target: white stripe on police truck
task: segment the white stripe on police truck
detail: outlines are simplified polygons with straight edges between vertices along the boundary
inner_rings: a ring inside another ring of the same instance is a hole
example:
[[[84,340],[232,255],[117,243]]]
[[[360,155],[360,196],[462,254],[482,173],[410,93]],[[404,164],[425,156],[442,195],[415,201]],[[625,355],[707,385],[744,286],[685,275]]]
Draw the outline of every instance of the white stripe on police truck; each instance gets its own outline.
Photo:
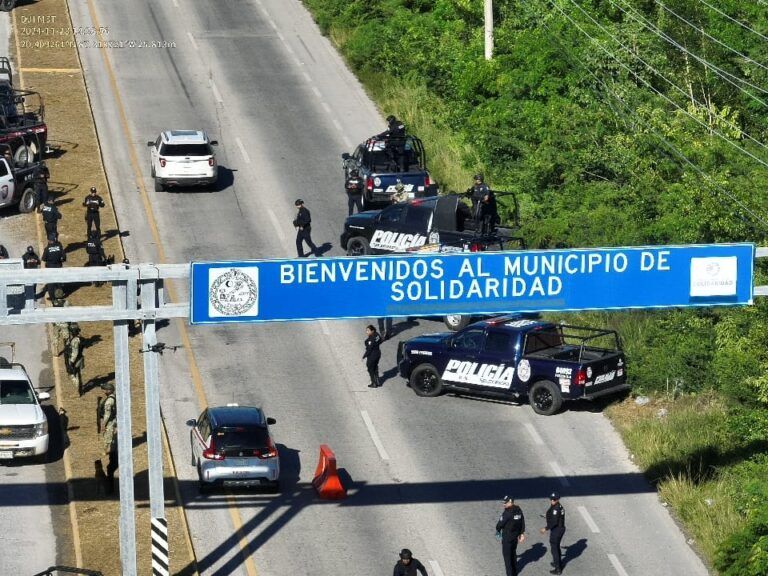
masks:
[[[375,230],[370,243],[371,248],[379,249],[383,249],[395,251],[404,251],[408,248],[423,246],[427,242],[427,237],[419,234],[412,234],[398,233],[391,231],[379,230]]]
[[[475,362],[455,360],[449,360],[442,377],[444,381],[472,384],[507,389],[511,387],[514,374],[514,367],[503,364],[479,364]]]

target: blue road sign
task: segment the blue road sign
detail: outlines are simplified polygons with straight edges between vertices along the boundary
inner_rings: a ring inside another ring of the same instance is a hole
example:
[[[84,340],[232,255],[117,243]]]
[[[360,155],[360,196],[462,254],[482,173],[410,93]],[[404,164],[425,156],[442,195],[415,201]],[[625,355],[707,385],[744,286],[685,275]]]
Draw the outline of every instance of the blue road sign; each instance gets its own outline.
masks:
[[[754,248],[753,244],[723,244],[715,245],[665,246],[561,250],[371,256],[202,263],[191,264],[191,323],[283,321],[458,314],[484,314],[531,311],[566,311],[752,304]]]

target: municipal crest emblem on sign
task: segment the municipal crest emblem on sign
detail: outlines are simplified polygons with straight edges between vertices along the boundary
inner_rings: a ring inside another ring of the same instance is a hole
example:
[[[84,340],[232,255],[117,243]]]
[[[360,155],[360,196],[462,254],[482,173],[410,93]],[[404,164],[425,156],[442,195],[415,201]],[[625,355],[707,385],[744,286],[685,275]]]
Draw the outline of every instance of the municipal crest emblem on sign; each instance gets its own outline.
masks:
[[[255,275],[246,273],[239,269],[232,268],[218,275],[210,284],[209,296],[210,306],[218,315],[227,316],[235,316],[247,314],[255,315],[256,311],[252,310],[258,305],[258,284]],[[254,267],[253,272],[258,272]]]

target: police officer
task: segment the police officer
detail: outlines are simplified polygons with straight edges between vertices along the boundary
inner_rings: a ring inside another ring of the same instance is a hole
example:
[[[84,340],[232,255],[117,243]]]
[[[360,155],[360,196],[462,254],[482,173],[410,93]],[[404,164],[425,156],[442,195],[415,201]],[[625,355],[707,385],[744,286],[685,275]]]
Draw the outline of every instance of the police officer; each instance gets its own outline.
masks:
[[[305,257],[303,250],[303,243],[306,242],[310,249],[310,254],[317,255],[317,248],[311,238],[311,215],[309,210],[305,208],[303,200],[298,199],[294,202],[297,209],[297,216],[292,223],[297,230],[296,245],[298,257]]]
[[[549,573],[558,575],[562,573],[563,566],[562,561],[560,544],[565,532],[565,510],[559,502],[560,498],[558,493],[552,493],[550,496],[550,506],[546,513],[546,527],[539,529],[542,534],[550,531],[550,545],[552,557],[552,566],[555,568]]]
[[[380,139],[401,138],[405,137],[406,133],[406,128],[403,122],[399,120],[393,115],[389,115],[386,119],[387,123],[387,129],[375,137]]]
[[[91,229],[95,224],[95,230],[98,235],[101,236],[100,225],[100,220],[99,209],[105,206],[103,199],[98,195],[95,187],[90,187],[90,194],[83,200],[83,205],[86,209],[86,213],[85,218],[87,226],[86,234],[90,235]]]
[[[514,498],[506,495],[503,499],[504,511],[500,516],[496,526],[496,532],[501,535],[502,550],[505,566],[507,576],[515,576],[518,574],[517,569],[517,556],[516,552],[518,543],[524,542],[525,538],[525,521],[523,512],[514,502]]]
[[[104,459],[108,460],[106,471],[107,481],[107,492],[111,494],[114,490],[114,474],[118,467],[117,446],[117,431],[116,408],[115,388],[113,383],[106,383],[101,386],[108,393],[103,403],[100,425],[102,433],[102,451]]]
[[[413,557],[412,552],[408,549],[402,549],[399,555],[400,559],[394,567],[393,576],[417,576],[417,571],[420,576],[428,576],[426,569],[422,563],[417,559]]]
[[[46,164],[39,163],[33,174],[35,195],[37,201],[38,207],[41,207],[44,203],[48,201],[48,185],[47,183],[50,177],[50,172]]]
[[[376,388],[381,386],[378,373],[378,366],[381,356],[380,346],[382,338],[373,325],[368,325],[366,328],[367,337],[364,343],[365,347],[365,352],[362,358],[366,360],[366,364],[370,379],[369,388]]]
[[[82,370],[84,366],[83,344],[80,335],[80,327],[75,323],[70,324],[70,337],[69,341],[65,347],[65,365],[67,366],[70,377],[73,384],[77,389],[79,396],[82,396]]]
[[[86,243],[86,251],[88,255],[88,266],[104,266],[106,263],[106,258],[99,236],[95,231],[91,231],[88,239]]]
[[[42,259],[45,263],[47,268],[61,268],[66,260],[66,254],[62,245],[58,240],[58,236],[55,235],[48,239],[48,243],[42,254]],[[48,283],[47,289],[50,300],[53,302],[55,289],[60,288],[59,283]]]
[[[53,199],[49,197],[46,200],[41,209],[40,209],[44,223],[47,238],[51,238],[53,236],[58,234],[57,225],[58,221],[63,217],[55,204],[54,206]]]
[[[364,184],[363,180],[360,176],[358,169],[351,169],[345,183],[345,189],[348,196],[348,215],[351,216],[354,212],[354,208],[357,207],[357,213],[362,212],[363,208],[362,201]]]
[[[7,259],[9,258],[9,254],[7,250],[4,245],[0,244],[0,259]]]
[[[393,329],[393,318],[390,317],[386,318],[378,318],[377,321],[378,329],[379,333],[383,335],[383,340],[387,340],[391,338],[394,334]]]
[[[39,268],[41,263],[40,259],[34,250],[33,246],[28,246],[25,252],[22,256],[23,264],[24,269],[35,269]]]
[[[478,219],[480,226],[480,230],[481,234],[486,235],[492,234],[498,221],[498,212],[496,200],[494,192],[489,189],[487,194],[481,199],[478,210]]]
[[[476,220],[479,220],[479,207],[484,197],[488,195],[490,191],[489,187],[484,182],[484,175],[479,173],[473,176],[474,184],[466,191],[466,195],[472,200],[472,213]]]

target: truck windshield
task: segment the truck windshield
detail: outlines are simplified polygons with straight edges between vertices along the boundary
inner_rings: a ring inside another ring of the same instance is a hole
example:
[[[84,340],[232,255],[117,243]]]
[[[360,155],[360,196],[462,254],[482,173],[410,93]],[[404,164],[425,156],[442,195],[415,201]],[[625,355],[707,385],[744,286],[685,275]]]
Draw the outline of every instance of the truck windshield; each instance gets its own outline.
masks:
[[[0,383],[0,405],[36,404],[34,395],[29,385],[26,381],[18,380],[2,380]]]

